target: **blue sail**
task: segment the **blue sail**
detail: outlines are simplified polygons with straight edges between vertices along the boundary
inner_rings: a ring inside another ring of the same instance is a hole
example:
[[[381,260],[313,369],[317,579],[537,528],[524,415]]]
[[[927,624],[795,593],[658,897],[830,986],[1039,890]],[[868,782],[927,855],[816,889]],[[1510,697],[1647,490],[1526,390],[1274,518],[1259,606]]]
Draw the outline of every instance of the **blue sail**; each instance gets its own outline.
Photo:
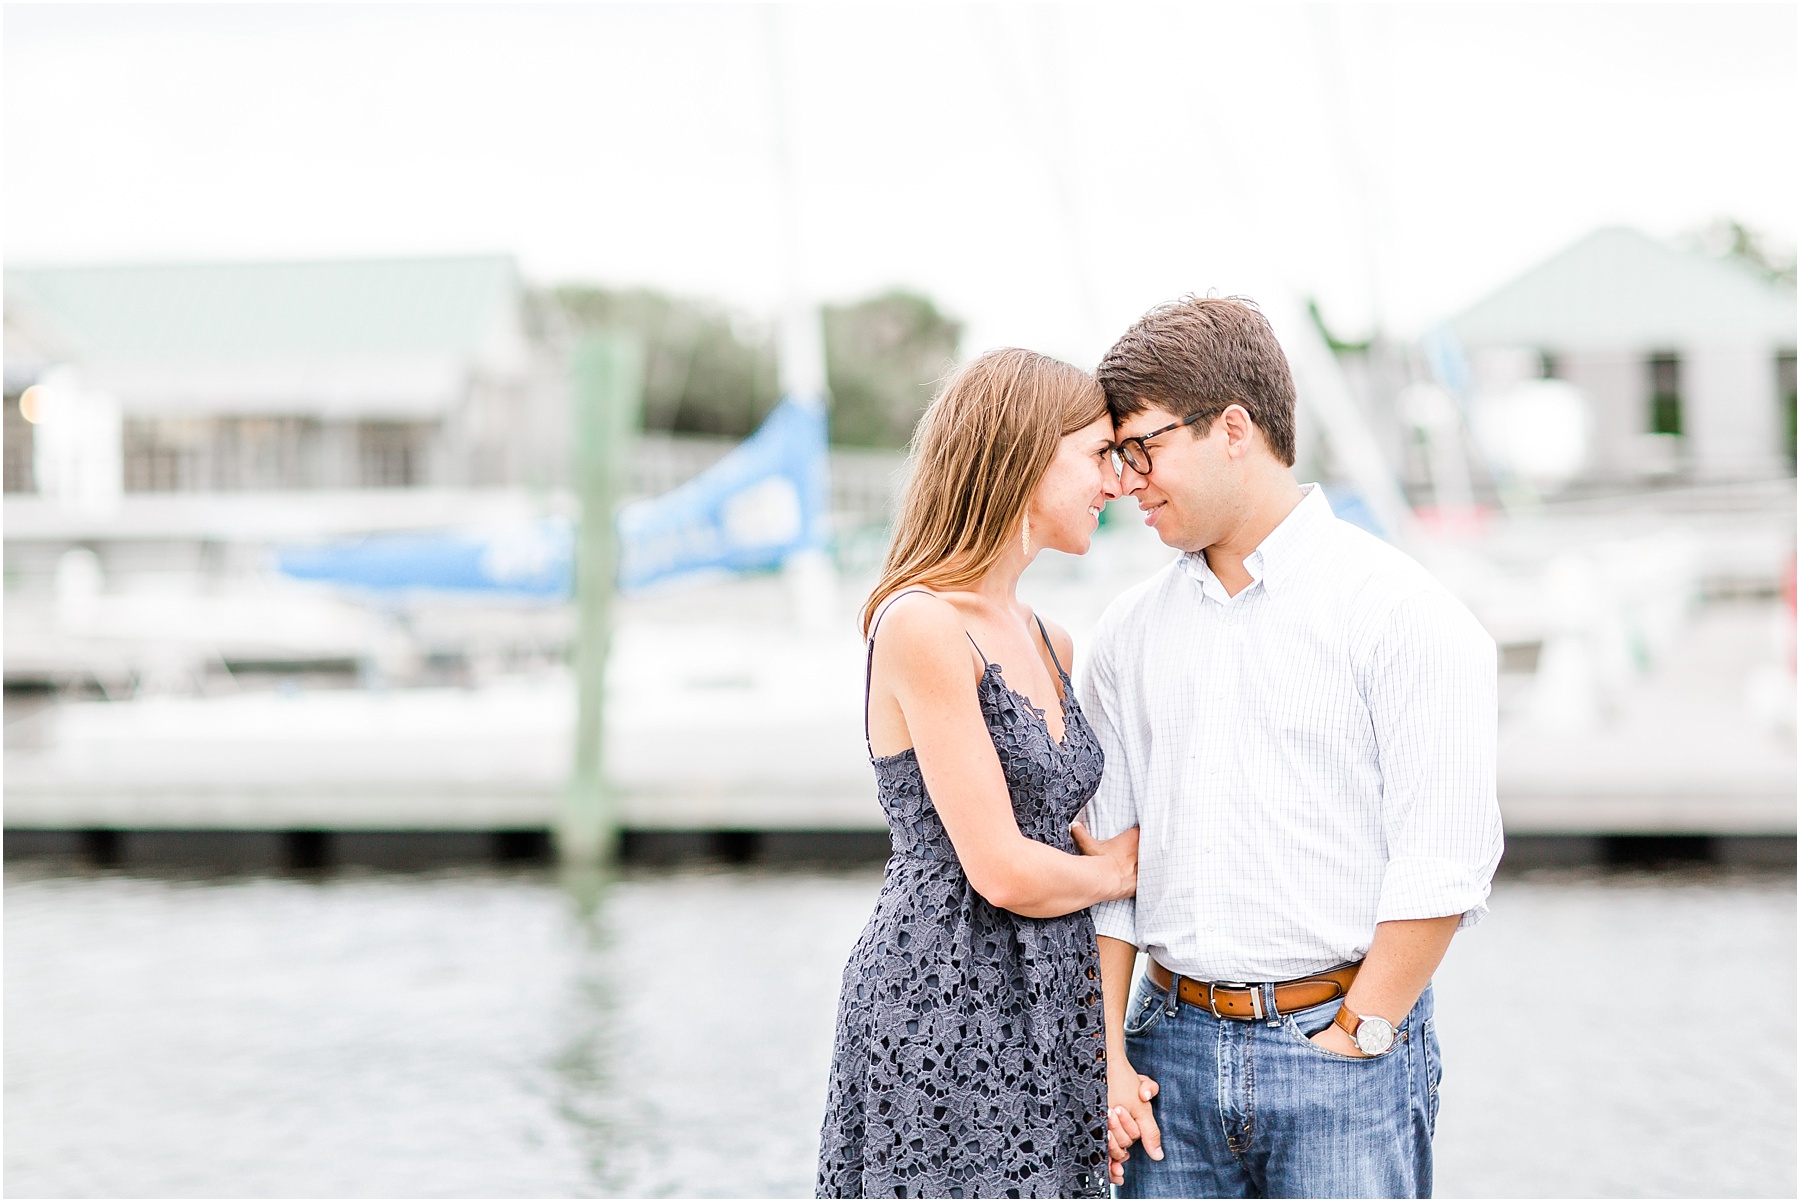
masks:
[[[619,517],[621,589],[636,590],[703,570],[751,571],[777,567],[797,551],[824,547],[829,541],[827,422],[824,406],[787,399],[778,404],[757,431],[717,463],[671,492],[625,505]]]
[[[758,430],[720,461],[669,493],[627,504],[618,515],[620,589],[637,590],[706,570],[751,571],[777,567],[797,551],[825,547],[829,541],[827,426],[824,406],[787,399],[777,406]],[[290,577],[368,592],[399,593],[418,591],[505,595],[555,601],[573,595],[574,528],[568,520],[552,518],[478,530],[370,534],[359,538],[278,551],[277,570]]]
[[[420,591],[501,594],[555,601],[569,596],[572,581],[573,527],[566,519],[551,518],[471,531],[382,533],[354,539],[280,550],[276,556],[277,570],[290,577],[363,591],[383,593]]]

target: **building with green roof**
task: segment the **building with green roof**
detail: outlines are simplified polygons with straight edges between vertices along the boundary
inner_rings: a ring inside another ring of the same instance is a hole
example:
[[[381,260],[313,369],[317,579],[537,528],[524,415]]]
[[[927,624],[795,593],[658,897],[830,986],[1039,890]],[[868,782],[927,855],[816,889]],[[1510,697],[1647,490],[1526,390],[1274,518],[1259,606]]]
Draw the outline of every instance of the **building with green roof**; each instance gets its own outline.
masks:
[[[22,391],[52,366],[74,367],[84,386],[110,394],[122,411],[124,483],[127,492],[489,485],[529,482],[554,471],[554,395],[544,363],[526,333],[517,267],[505,256],[298,262],[11,267],[5,271],[7,490],[29,490],[29,423],[18,405]]]
[[[1608,483],[1663,478],[1702,480],[1758,479],[1793,472],[1795,442],[1795,290],[1742,262],[1672,247],[1629,228],[1603,228],[1593,232],[1468,309],[1450,323],[1470,356],[1480,388],[1492,392],[1526,376],[1554,376],[1576,384],[1588,399],[1593,423],[1589,479]]]

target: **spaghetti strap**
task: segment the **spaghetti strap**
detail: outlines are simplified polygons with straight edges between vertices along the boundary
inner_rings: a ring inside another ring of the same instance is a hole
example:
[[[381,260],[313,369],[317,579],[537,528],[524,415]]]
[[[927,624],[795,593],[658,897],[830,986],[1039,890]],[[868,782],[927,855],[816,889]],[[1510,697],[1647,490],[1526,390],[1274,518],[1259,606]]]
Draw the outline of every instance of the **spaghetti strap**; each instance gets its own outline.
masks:
[[[895,601],[904,596],[913,593],[932,595],[928,589],[914,588],[902,591],[887,599],[875,616],[868,635],[865,665],[865,686],[864,709],[865,746],[871,758],[874,759],[869,729],[869,707],[872,678],[873,648],[880,623]],[[985,669],[992,666],[982,650],[965,628],[965,635],[982,661]]]
[[[1068,674],[1062,665],[1042,619],[1034,613],[1034,619],[1037,624],[1046,647],[1049,652],[1059,674],[1063,676],[1066,681]]]
[[[865,729],[865,746],[872,760],[873,754],[869,728],[869,707],[872,676],[873,648],[880,623],[891,605],[900,598],[911,593],[925,593],[930,596],[928,589],[910,589],[903,591],[888,599],[876,614],[870,628],[867,643],[865,670],[864,723]]]

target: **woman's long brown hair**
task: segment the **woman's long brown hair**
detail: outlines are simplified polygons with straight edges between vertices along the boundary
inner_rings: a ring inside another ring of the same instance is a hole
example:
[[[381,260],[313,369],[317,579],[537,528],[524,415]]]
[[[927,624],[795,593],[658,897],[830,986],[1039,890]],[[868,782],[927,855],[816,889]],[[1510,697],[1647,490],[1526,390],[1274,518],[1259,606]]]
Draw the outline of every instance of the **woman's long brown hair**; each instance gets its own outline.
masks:
[[[1092,375],[1064,362],[1023,349],[1007,348],[986,352],[954,373],[920,420],[913,437],[899,515],[880,578],[860,613],[865,637],[884,600],[912,585],[949,589],[967,588],[988,571],[1019,534],[1027,504],[1054,456],[1060,439],[1108,415],[1104,394]]]

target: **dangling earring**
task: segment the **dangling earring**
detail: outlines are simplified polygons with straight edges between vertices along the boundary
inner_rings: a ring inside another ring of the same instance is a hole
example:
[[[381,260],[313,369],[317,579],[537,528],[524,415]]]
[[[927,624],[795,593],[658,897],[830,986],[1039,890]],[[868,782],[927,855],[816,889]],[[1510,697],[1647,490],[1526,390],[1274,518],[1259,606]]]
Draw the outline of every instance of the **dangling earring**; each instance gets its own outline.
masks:
[[[1023,518],[1022,526],[1021,545],[1024,556],[1029,560],[1031,547],[1030,540],[1030,527],[1029,516],[1027,512]]]

